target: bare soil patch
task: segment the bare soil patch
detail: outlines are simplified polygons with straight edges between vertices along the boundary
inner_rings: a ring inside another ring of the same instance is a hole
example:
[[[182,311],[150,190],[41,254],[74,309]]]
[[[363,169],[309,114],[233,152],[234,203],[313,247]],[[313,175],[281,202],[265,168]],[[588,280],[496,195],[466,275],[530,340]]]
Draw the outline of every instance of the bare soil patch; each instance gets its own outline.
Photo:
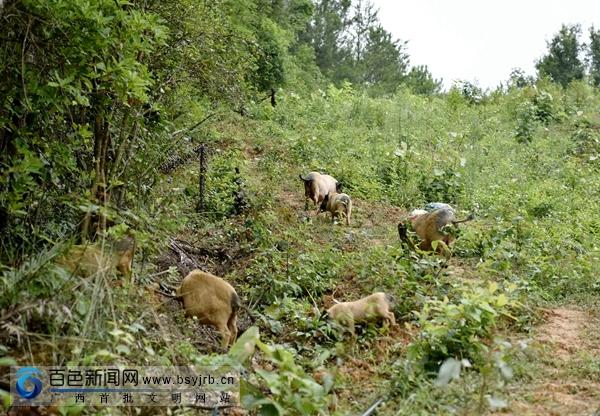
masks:
[[[542,370],[533,382],[518,389],[513,396],[518,396],[511,404],[510,411],[501,413],[508,415],[584,415],[591,416],[600,411],[600,380],[594,380],[578,374],[577,368],[582,365],[581,356],[597,354],[599,349],[597,337],[591,335],[600,332],[600,319],[591,312],[574,307],[561,307],[545,311],[546,322],[537,329],[534,339],[542,355]]]
[[[551,346],[553,355],[563,360],[568,360],[580,349],[585,347],[582,333],[587,323],[590,319],[585,312],[575,309],[559,308],[546,311],[547,322],[539,328],[539,333],[536,339],[539,342]]]

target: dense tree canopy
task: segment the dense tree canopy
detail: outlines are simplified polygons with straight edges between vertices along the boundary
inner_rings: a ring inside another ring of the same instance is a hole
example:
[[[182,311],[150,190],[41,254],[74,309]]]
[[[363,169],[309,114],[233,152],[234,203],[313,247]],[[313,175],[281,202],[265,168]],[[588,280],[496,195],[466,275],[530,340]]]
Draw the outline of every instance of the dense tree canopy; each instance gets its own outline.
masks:
[[[56,203],[67,193],[86,195],[95,203],[124,180],[125,165],[129,164],[135,150],[145,146],[137,139],[144,127],[144,105],[148,103],[155,83],[147,64],[149,57],[167,39],[167,28],[161,23],[158,15],[131,7],[128,2],[108,0],[94,2],[53,0],[46,2],[12,2],[5,5],[0,17],[6,38],[4,47],[0,50],[2,65],[0,76],[0,133],[1,163],[2,233],[18,240],[4,239],[4,243],[23,247],[22,238],[30,244],[42,236],[35,218],[52,217],[57,209],[75,214],[72,208]],[[86,209],[88,214],[82,225],[87,234],[91,210]],[[75,197],[75,201],[83,202],[87,198]],[[45,202],[40,204],[39,195],[44,195]],[[46,226],[51,233],[60,231]]]

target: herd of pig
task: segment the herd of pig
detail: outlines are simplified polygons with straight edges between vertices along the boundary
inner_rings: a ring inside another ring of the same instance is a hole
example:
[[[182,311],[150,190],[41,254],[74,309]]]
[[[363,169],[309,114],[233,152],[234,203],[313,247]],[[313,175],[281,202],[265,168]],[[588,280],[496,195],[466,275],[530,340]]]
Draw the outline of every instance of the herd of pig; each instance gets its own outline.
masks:
[[[182,301],[187,316],[196,317],[199,323],[214,326],[221,334],[221,347],[226,348],[237,339],[237,315],[241,305],[240,299],[235,290],[230,284],[221,278],[199,270],[194,270],[185,277],[173,297]],[[414,209],[408,217],[398,224],[398,230],[401,241],[411,249],[418,251],[436,251],[447,256],[451,254],[448,248],[454,239],[454,234],[448,228],[456,227],[460,223],[473,219],[472,215],[461,221],[456,219],[454,208],[445,203],[429,203],[422,209]],[[59,264],[75,273],[84,276],[115,269],[125,276],[130,276],[135,244],[134,238],[128,237],[109,247],[96,245],[74,246],[69,253],[58,260]],[[299,175],[304,184],[306,201],[305,209],[308,209],[308,201],[312,201],[316,208],[316,216],[321,212],[329,212],[334,223],[341,218],[345,218],[346,225],[350,225],[352,206],[352,201],[349,195],[341,192],[342,184],[331,176],[315,172],[311,172],[305,176]],[[354,335],[355,323],[369,321],[382,321],[392,326],[396,325],[388,298],[384,292],[377,292],[358,300],[349,302],[337,302],[324,313]],[[419,240],[415,245],[409,233],[409,229],[413,230]]]
[[[196,316],[200,323],[211,325],[217,328],[222,338],[221,346],[225,348],[234,342],[237,334],[236,319],[240,304],[239,298],[233,287],[223,279],[202,271],[195,270],[185,277],[176,295],[182,299],[187,316]],[[444,231],[449,226],[456,226],[460,223],[473,219],[472,215],[464,220],[456,220],[454,208],[445,203],[429,203],[422,209],[413,210],[407,219],[398,224],[400,239],[414,249],[429,251],[433,248],[442,253],[449,255],[449,245],[454,241],[454,233]],[[345,218],[346,225],[350,225],[352,201],[349,195],[341,192],[342,184],[333,177],[317,172],[311,172],[305,176],[299,175],[304,184],[306,203],[304,209],[308,209],[308,201],[312,201],[316,208],[316,216],[321,212],[330,212],[334,224],[338,219]],[[396,326],[389,299],[384,292],[377,292],[358,300],[349,302],[337,302],[325,312],[330,318],[345,328],[354,336],[355,323],[380,320],[389,325]],[[420,239],[419,244],[414,244],[408,233],[410,227]]]

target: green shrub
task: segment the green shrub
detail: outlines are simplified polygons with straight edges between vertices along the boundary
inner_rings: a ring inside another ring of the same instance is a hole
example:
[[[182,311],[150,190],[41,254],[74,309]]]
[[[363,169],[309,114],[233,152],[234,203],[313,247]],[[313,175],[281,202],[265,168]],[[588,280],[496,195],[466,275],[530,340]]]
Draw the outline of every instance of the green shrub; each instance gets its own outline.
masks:
[[[446,203],[456,204],[460,199],[465,189],[461,173],[451,168],[442,169],[434,168],[432,177],[430,178],[423,176],[421,181],[420,190],[424,201],[442,201]]]
[[[333,386],[333,376],[325,377],[322,384],[318,383],[295,362],[293,352],[279,346],[270,346],[260,341],[257,328],[253,327],[245,332],[231,349],[229,356],[234,357],[241,355],[245,356],[256,347],[263,353],[264,359],[273,366],[273,370],[257,369],[251,379],[252,384],[247,382],[242,382],[241,396],[243,405],[246,409],[257,411],[261,414],[278,415],[307,415],[328,414],[327,409],[331,399],[330,392]],[[263,385],[267,389],[269,395],[264,394]]]
[[[584,119],[577,122],[576,129],[572,134],[570,138],[574,146],[572,153],[592,164],[597,165],[597,160],[600,159],[600,125]]]
[[[560,120],[558,108],[552,95],[548,92],[544,90],[538,90],[537,94],[534,97],[532,103],[535,109],[535,116],[539,121],[545,125],[549,124],[552,121],[556,121]]]
[[[497,284],[492,283],[485,287],[466,288],[460,298],[453,302],[446,297],[442,300],[433,299],[425,304],[421,312],[417,313],[418,323],[421,329],[418,339],[411,344],[408,349],[408,358],[429,371],[437,371],[442,362],[448,358],[469,359],[477,366],[483,365],[488,347],[498,327],[504,318],[515,319],[510,315],[518,305],[513,293],[516,287],[510,284],[504,292],[499,292]]]
[[[515,135],[519,143],[527,143],[531,141],[538,126],[538,122],[535,105],[528,101],[521,103],[517,111],[516,126]]]

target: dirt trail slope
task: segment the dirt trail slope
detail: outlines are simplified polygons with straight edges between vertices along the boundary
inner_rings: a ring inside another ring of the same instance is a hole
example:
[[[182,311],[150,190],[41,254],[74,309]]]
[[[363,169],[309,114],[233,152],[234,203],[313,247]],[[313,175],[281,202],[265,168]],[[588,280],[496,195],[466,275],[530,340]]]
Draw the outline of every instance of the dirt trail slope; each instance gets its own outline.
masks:
[[[600,362],[600,318],[597,314],[574,307],[562,307],[546,311],[546,322],[537,328],[535,335],[535,341],[541,352],[541,366],[538,376],[528,385],[517,386],[511,393],[512,398],[511,411],[503,414],[520,415],[600,415],[600,368],[596,368]]]

